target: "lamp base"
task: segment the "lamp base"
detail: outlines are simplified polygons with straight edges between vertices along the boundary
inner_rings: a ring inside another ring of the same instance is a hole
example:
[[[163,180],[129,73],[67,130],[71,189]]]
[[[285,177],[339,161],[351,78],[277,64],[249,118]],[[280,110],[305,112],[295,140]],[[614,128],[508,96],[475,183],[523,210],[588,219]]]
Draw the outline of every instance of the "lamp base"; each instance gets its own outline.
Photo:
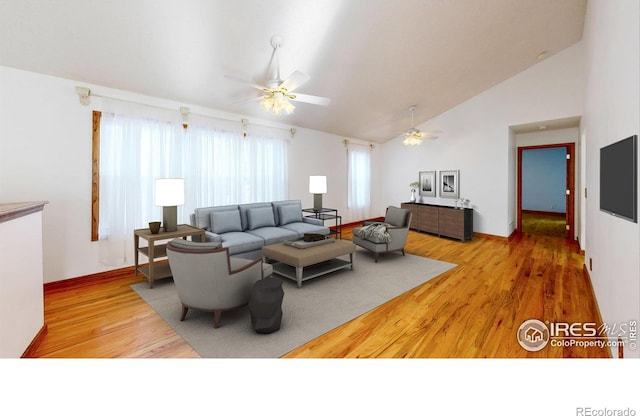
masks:
[[[316,211],[320,211],[322,208],[322,194],[314,194],[314,210]]]
[[[177,231],[177,206],[163,206],[163,227],[165,232],[170,232]]]

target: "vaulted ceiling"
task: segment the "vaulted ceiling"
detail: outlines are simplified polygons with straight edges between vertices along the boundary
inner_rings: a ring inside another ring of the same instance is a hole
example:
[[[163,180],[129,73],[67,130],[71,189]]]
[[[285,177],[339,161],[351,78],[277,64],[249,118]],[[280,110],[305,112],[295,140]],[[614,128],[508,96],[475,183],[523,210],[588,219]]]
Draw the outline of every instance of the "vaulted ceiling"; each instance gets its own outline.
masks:
[[[410,106],[417,105],[414,117],[416,126],[581,40],[587,0],[249,0],[234,1],[224,0],[0,0],[0,65],[8,66],[224,111],[374,142],[384,142],[411,128]],[[256,101],[244,101],[259,95],[259,91],[224,77],[228,73],[262,85],[273,77],[271,36],[281,35],[280,64],[283,79],[298,69],[311,77],[297,92],[331,98],[329,107],[297,102],[294,114],[277,116],[265,112]]]

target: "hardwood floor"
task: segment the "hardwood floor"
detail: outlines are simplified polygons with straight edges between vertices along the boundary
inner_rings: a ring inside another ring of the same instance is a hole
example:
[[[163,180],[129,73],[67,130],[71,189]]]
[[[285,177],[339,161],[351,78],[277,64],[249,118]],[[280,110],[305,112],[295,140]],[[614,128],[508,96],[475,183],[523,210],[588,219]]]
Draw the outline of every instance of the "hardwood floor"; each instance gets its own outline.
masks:
[[[479,235],[469,242],[463,243],[411,231],[406,248],[408,253],[456,263],[457,267],[367,313],[288,353],[284,357],[573,357],[608,357],[609,349],[548,347],[538,352],[526,352],[516,341],[516,332],[521,323],[528,319],[568,322],[599,322],[597,307],[588,277],[582,271],[583,258],[576,244],[563,238],[529,234],[520,235],[511,240]],[[128,285],[140,281],[131,268],[100,275],[47,285],[45,289],[45,320],[49,331],[35,352],[36,357],[198,357],[197,353],[176,334]],[[374,261],[366,254],[360,254],[356,261]],[[342,237],[351,239],[351,229],[345,229]]]
[[[171,357],[200,357],[159,315],[130,288],[131,284],[143,281],[141,277],[135,277],[132,267],[122,270],[74,280],[58,282],[45,286],[45,321],[48,331],[35,353],[35,357],[60,358],[69,358],[150,357],[154,358]]]
[[[566,234],[565,228],[566,222],[564,215],[560,215],[540,213],[532,213],[522,212],[522,229],[524,233],[542,234],[547,235],[564,237]]]

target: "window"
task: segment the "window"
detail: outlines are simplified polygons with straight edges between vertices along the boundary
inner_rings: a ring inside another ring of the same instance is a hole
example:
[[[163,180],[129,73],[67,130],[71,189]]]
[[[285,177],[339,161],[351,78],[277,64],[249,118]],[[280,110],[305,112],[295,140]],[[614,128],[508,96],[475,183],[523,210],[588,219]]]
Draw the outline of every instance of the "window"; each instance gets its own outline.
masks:
[[[370,179],[371,175],[370,160],[370,153],[371,151],[369,146],[354,144],[349,144],[347,152],[348,160],[348,207],[352,214],[355,218],[364,219],[368,218],[370,213]]]
[[[241,126],[231,122],[204,120],[189,123],[188,129],[183,129],[181,121],[107,113],[102,113],[99,119],[99,176],[99,184],[94,183],[100,198],[94,198],[94,211],[97,204],[99,216],[95,212],[97,236],[101,242],[101,261],[110,265],[127,262],[133,251],[131,245],[133,229],[146,227],[148,222],[161,219],[162,208],[154,206],[154,186],[156,178],[169,177],[185,178],[185,205],[178,208],[179,223],[188,223],[190,215],[196,207],[287,199],[287,157],[288,143],[286,135],[274,129],[252,126],[245,139]],[[96,128],[94,115],[94,147],[96,144]]]

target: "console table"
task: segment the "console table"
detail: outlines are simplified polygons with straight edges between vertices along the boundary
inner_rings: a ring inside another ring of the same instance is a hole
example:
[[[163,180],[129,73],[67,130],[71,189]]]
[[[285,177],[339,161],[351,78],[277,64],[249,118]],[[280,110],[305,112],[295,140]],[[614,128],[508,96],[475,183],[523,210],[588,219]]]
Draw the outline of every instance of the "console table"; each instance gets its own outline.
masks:
[[[330,235],[338,236],[339,239],[343,238],[341,233],[342,229],[342,217],[338,213],[338,209],[326,208],[322,208],[318,210],[311,208],[302,209],[303,212],[311,214],[309,215],[304,215],[305,217],[318,219],[323,221],[323,225],[326,220],[335,220],[335,230],[330,230]]]
[[[134,246],[135,252],[134,256],[135,262],[135,275],[137,276],[140,271],[148,280],[150,288],[153,288],[153,281],[173,276],[172,275],[168,262],[155,264],[155,259],[166,257],[166,244],[156,244],[156,242],[163,240],[168,240],[176,238],[181,238],[185,239],[189,236],[199,235],[203,242],[205,238],[205,233],[204,229],[199,228],[184,224],[179,224],[176,231],[166,232],[161,229],[158,233],[154,234],[147,228],[134,230]],[[139,252],[148,257],[149,261],[148,265],[139,267]],[[148,242],[148,246],[144,247],[139,247],[139,241],[140,237]]]
[[[401,207],[409,210],[412,214],[412,222],[409,228],[419,231],[431,233],[440,236],[454,238],[463,241],[471,240],[473,235],[473,209],[469,208],[460,209],[448,206],[435,205],[418,203],[402,203]]]

